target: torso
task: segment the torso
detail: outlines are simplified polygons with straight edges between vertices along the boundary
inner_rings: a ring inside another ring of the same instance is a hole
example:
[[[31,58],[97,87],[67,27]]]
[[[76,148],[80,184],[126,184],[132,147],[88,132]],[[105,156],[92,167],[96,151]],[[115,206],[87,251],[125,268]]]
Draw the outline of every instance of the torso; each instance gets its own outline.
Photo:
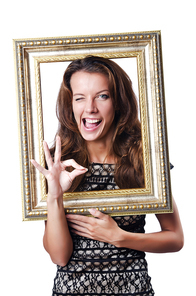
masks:
[[[123,248],[117,248],[113,245],[106,243],[93,240],[72,234],[74,246],[74,250],[69,262],[65,267],[58,266],[57,276],[56,274],[53,296],[62,295],[135,295],[154,295],[150,282],[150,278],[147,272],[147,264],[145,258],[145,253],[135,250]],[[115,165],[111,164],[100,164],[92,163],[88,172],[87,172],[83,181],[76,191],[101,190],[112,190],[118,188],[114,181],[114,171]],[[126,231],[132,232],[143,233],[145,224],[145,215],[136,215],[134,216],[123,216],[113,217],[119,226]]]

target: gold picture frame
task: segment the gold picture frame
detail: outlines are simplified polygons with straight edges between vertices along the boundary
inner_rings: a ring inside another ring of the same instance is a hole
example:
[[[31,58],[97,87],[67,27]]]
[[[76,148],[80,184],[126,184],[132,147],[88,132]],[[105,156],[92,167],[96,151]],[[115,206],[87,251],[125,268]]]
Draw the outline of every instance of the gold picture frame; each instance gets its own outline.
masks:
[[[169,161],[165,106],[161,44],[161,31],[152,32],[142,32],[115,34],[48,38],[24,39],[13,40],[14,48],[17,95],[20,153],[21,173],[23,220],[32,220],[47,219],[47,206],[46,201],[47,195],[45,178],[30,164],[30,159],[34,159],[44,167],[45,161],[42,142],[44,138],[50,143],[54,137],[58,124],[55,118],[55,104],[64,71],[70,61],[90,55],[95,55],[113,59],[120,64],[131,77],[138,96],[142,134],[145,180],[145,187],[137,189],[124,189],[101,191],[64,193],[64,202],[65,212],[89,215],[88,209],[94,207],[113,216],[118,215],[131,215],[151,213],[161,213],[172,212],[172,205],[170,175],[170,165]]]

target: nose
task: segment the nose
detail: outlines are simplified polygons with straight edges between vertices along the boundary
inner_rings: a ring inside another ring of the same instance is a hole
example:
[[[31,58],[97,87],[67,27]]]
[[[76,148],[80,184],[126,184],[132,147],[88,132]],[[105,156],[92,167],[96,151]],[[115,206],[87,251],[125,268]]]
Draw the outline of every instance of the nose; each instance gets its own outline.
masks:
[[[88,98],[86,101],[85,107],[85,111],[88,113],[96,113],[97,111],[97,106],[95,100],[92,98]]]

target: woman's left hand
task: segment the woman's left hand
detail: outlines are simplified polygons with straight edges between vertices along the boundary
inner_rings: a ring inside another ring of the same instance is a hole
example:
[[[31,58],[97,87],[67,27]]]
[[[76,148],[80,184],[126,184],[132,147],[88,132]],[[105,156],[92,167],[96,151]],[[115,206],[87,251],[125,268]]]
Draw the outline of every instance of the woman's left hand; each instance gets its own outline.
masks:
[[[89,211],[92,216],[95,216],[93,217],[89,217],[81,215],[70,214],[66,215],[69,225],[72,229],[71,231],[78,235],[86,237],[91,239],[109,243],[115,245],[118,239],[117,239],[120,234],[121,229],[119,228],[117,224],[109,215],[101,213],[101,212],[95,209],[90,209]]]
[[[104,242],[109,243],[119,248],[127,248],[145,252],[161,253],[170,252],[174,252],[178,251],[182,248],[184,240],[183,237],[183,232],[176,204],[173,199],[173,213],[159,214],[157,216],[161,227],[161,231],[150,233],[135,233],[122,230],[112,218],[108,215],[104,214],[99,211],[95,209],[88,210],[94,217],[88,217],[80,215],[74,215],[68,214],[67,219],[71,227],[73,232],[79,235],[96,240]]]

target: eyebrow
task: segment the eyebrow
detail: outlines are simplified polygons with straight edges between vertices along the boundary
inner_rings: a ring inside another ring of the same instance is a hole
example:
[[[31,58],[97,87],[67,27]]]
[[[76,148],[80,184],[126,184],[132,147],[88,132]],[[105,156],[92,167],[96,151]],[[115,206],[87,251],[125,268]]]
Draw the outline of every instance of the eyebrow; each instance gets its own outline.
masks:
[[[84,96],[84,94],[76,93],[77,94],[73,94],[73,96]]]
[[[106,90],[102,90],[96,93],[95,95],[97,95],[101,93],[106,91],[109,92],[109,89],[104,89]],[[72,95],[74,96],[72,97],[77,96],[83,96],[85,95],[81,93],[77,93]]]

